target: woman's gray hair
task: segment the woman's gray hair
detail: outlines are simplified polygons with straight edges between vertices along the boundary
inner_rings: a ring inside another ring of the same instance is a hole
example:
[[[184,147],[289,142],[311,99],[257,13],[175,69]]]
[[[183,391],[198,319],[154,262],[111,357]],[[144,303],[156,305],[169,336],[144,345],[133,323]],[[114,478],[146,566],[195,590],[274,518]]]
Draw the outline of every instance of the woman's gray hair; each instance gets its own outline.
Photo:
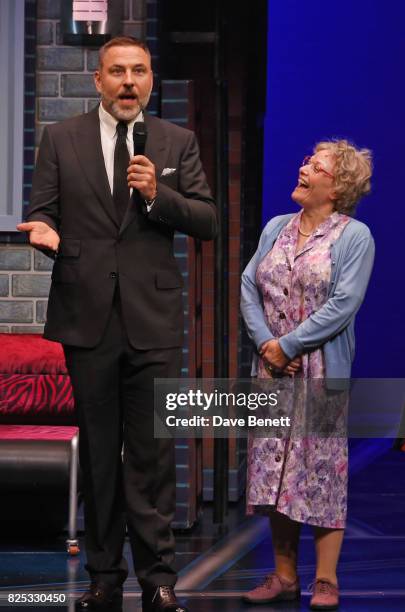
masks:
[[[334,190],[335,194],[334,205],[336,211],[340,213],[350,215],[354,214],[356,205],[361,198],[370,193],[371,187],[370,179],[372,174],[372,152],[368,149],[358,149],[351,143],[346,140],[336,140],[334,141],[323,141],[316,144],[314,149],[314,153],[323,150],[327,150],[331,152],[334,157]]]

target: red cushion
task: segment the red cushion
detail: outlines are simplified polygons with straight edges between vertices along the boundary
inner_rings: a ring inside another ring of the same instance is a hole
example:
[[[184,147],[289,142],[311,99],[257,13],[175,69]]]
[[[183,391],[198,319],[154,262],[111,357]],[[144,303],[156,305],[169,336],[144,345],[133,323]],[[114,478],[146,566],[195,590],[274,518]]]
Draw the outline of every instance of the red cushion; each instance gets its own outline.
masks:
[[[49,375],[0,374],[0,421],[11,423],[22,422],[55,423],[75,423],[73,392],[69,377],[63,374]]]
[[[48,341],[37,334],[0,334],[0,373],[9,374],[67,374],[63,350],[60,343]]]
[[[77,427],[44,426],[10,425],[0,425],[0,440],[70,440],[75,436],[78,431]]]

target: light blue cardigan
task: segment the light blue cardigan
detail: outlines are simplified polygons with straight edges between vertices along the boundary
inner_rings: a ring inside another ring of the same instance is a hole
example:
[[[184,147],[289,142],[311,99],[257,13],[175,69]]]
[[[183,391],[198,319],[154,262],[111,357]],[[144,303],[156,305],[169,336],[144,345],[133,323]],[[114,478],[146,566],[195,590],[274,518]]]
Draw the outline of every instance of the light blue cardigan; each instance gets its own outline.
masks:
[[[326,378],[350,379],[351,367],[355,351],[354,324],[355,316],[364,298],[373,265],[375,248],[373,238],[367,225],[351,218],[331,248],[331,264],[332,268],[328,299],[322,307],[299,325],[295,330],[279,338],[281,348],[289,359],[321,346],[324,352]],[[259,263],[271,249],[281,230],[294,215],[289,214],[275,217],[268,222],[261,235],[257,250],[242,275],[241,298],[241,311],[250,337],[257,349],[267,340],[274,338],[265,319],[261,295],[256,285],[256,271]],[[258,355],[254,354],[252,366],[252,375],[256,375]]]

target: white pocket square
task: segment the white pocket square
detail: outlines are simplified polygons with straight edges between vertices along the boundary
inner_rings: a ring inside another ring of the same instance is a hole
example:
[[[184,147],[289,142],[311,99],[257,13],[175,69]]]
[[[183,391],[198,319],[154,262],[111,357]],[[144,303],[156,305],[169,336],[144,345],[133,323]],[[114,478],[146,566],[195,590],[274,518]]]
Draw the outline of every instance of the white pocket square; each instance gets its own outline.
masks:
[[[164,176],[169,176],[175,173],[176,172],[176,168],[164,168],[161,174],[162,178]]]

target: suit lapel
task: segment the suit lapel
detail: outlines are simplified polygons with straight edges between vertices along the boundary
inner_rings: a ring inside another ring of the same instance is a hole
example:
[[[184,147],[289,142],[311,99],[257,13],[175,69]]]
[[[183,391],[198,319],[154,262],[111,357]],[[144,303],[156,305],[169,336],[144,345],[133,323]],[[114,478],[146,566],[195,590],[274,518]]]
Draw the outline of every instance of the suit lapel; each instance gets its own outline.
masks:
[[[147,129],[147,140],[145,150],[145,156],[149,158],[154,164],[156,168],[157,178],[158,179],[165,165],[165,163],[169,153],[169,141],[165,130],[161,121],[153,116],[145,113],[145,122]]]
[[[169,153],[169,140],[162,124],[158,119],[150,115],[145,112],[144,118],[147,130],[147,139],[145,149],[145,156],[154,163],[156,170],[156,177],[158,181],[165,164]],[[132,196],[120,229],[120,234],[122,234],[128,226],[135,218],[140,211],[141,202],[137,201],[140,197],[135,192]]]
[[[80,123],[77,123],[71,131],[71,135],[75,151],[78,157],[84,174],[105,210],[117,227],[119,226],[107,176],[101,142],[99,115],[98,107],[90,113],[82,117]]]

